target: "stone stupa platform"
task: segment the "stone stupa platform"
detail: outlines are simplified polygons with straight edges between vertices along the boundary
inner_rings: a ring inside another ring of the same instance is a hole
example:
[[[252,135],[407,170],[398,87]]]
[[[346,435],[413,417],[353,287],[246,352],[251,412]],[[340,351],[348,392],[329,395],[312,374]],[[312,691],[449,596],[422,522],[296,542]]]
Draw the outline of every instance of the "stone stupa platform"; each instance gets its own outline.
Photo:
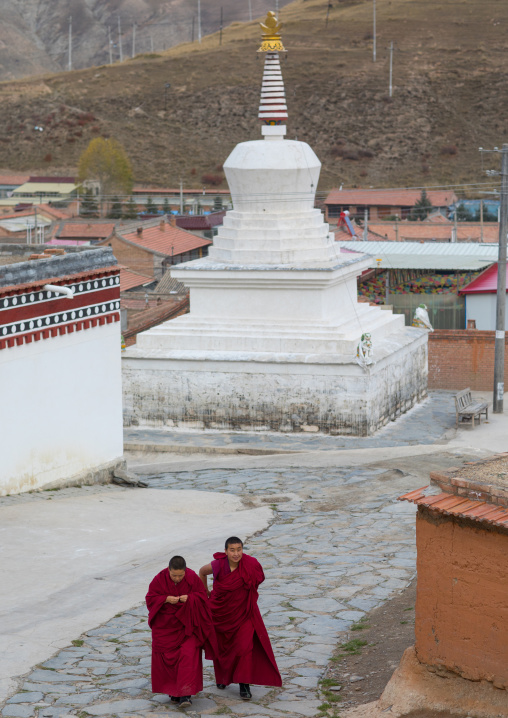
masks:
[[[228,212],[207,258],[176,266],[170,273],[190,289],[190,313],[138,335],[137,344],[123,354],[124,414],[127,425],[274,431],[317,430],[335,434],[368,435],[402,413],[427,394],[427,331],[404,326],[404,317],[357,301],[357,278],[373,264],[371,256],[340,250],[321,213],[314,205],[321,164],[308,144],[284,139],[287,111],[278,54],[267,52],[259,112],[264,140],[245,142],[236,146],[224,165],[235,209]],[[370,335],[373,356],[366,362],[358,362],[357,349],[362,335]]]

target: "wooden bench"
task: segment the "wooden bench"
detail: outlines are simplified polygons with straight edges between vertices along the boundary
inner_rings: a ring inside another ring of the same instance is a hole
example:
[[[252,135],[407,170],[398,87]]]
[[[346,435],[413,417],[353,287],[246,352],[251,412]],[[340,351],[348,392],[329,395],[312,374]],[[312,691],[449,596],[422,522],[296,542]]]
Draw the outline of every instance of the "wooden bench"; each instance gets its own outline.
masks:
[[[456,417],[456,429],[459,425],[459,421],[464,422],[471,423],[473,428],[475,424],[475,418],[478,418],[479,423],[481,424],[481,415],[484,414],[487,421],[488,419],[488,404],[473,401],[470,388],[468,388],[455,395]]]

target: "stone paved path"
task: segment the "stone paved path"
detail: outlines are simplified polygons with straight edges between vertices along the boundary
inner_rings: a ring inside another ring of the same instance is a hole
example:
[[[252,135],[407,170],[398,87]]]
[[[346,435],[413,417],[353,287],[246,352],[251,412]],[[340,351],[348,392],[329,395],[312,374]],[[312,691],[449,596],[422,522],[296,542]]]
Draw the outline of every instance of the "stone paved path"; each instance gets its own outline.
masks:
[[[302,451],[371,448],[435,443],[449,430],[455,428],[455,408],[453,392],[435,391],[429,393],[429,397],[394,422],[391,422],[373,436],[365,437],[332,436],[302,432],[291,434],[260,432],[251,433],[243,432],[195,431],[129,427],[124,430],[125,446],[135,448],[153,444],[165,445],[169,449],[177,451],[189,448],[213,451],[255,450],[264,451]]]
[[[227,715],[240,718],[281,718],[323,715],[317,686],[338,640],[347,641],[352,624],[410,581],[415,572],[414,507],[394,501],[401,488],[386,469],[342,467],[338,469],[214,469],[158,474],[148,478],[151,487],[163,490],[185,488],[233,493],[255,503],[273,504],[275,520],[267,530],[247,541],[246,550],[261,559],[267,578],[260,590],[260,604],[284,681],[283,689],[253,688],[253,702],[240,702],[236,686],[218,692],[209,665],[205,666],[205,689],[189,709],[174,710],[166,696],[152,694],[149,687],[150,637],[144,605],[118,615],[103,625],[87,632],[25,677],[18,692],[2,707],[2,716],[25,717],[105,716],[171,718],[182,716]]]

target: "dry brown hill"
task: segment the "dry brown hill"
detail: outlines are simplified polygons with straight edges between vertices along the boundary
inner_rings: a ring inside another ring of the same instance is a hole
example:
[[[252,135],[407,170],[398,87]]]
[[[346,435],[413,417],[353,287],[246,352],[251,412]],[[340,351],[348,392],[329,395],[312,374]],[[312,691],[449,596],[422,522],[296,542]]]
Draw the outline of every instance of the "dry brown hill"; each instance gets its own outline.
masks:
[[[501,0],[377,0],[377,63],[372,62],[372,1],[333,2],[327,29],[325,23],[327,0],[297,0],[281,10],[284,42],[290,53],[283,66],[289,109],[288,136],[309,142],[323,162],[320,190],[343,183],[348,186],[413,186],[486,182],[477,148],[500,145],[507,136],[508,105],[504,56],[507,48],[508,4]],[[181,176],[186,186],[199,186],[203,174],[220,175],[222,163],[236,142],[260,137],[256,116],[263,62],[256,54],[260,36],[258,25],[234,24],[224,32],[222,48],[217,34],[206,37],[201,45],[182,44],[159,56],[144,56],[119,64],[0,85],[0,167],[47,174],[71,171],[89,140],[99,134],[119,138],[132,158],[137,181],[175,187]],[[395,45],[393,72],[393,98],[388,97],[388,45],[392,39]],[[488,155],[483,168],[499,166],[499,156]],[[165,108],[165,82],[170,84]],[[43,132],[33,130],[34,125],[44,126]]]

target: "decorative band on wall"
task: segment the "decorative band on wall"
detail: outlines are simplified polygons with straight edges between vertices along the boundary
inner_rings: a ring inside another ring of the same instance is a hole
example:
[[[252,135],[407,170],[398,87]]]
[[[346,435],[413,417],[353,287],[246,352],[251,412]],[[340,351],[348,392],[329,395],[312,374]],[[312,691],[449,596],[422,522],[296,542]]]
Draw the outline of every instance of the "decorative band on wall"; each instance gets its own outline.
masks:
[[[114,312],[99,316],[95,316],[78,321],[49,326],[45,326],[35,331],[31,331],[7,336],[0,336],[0,350],[31,343],[33,341],[48,339],[77,331],[87,330],[95,327],[120,321],[120,316],[119,312]]]

